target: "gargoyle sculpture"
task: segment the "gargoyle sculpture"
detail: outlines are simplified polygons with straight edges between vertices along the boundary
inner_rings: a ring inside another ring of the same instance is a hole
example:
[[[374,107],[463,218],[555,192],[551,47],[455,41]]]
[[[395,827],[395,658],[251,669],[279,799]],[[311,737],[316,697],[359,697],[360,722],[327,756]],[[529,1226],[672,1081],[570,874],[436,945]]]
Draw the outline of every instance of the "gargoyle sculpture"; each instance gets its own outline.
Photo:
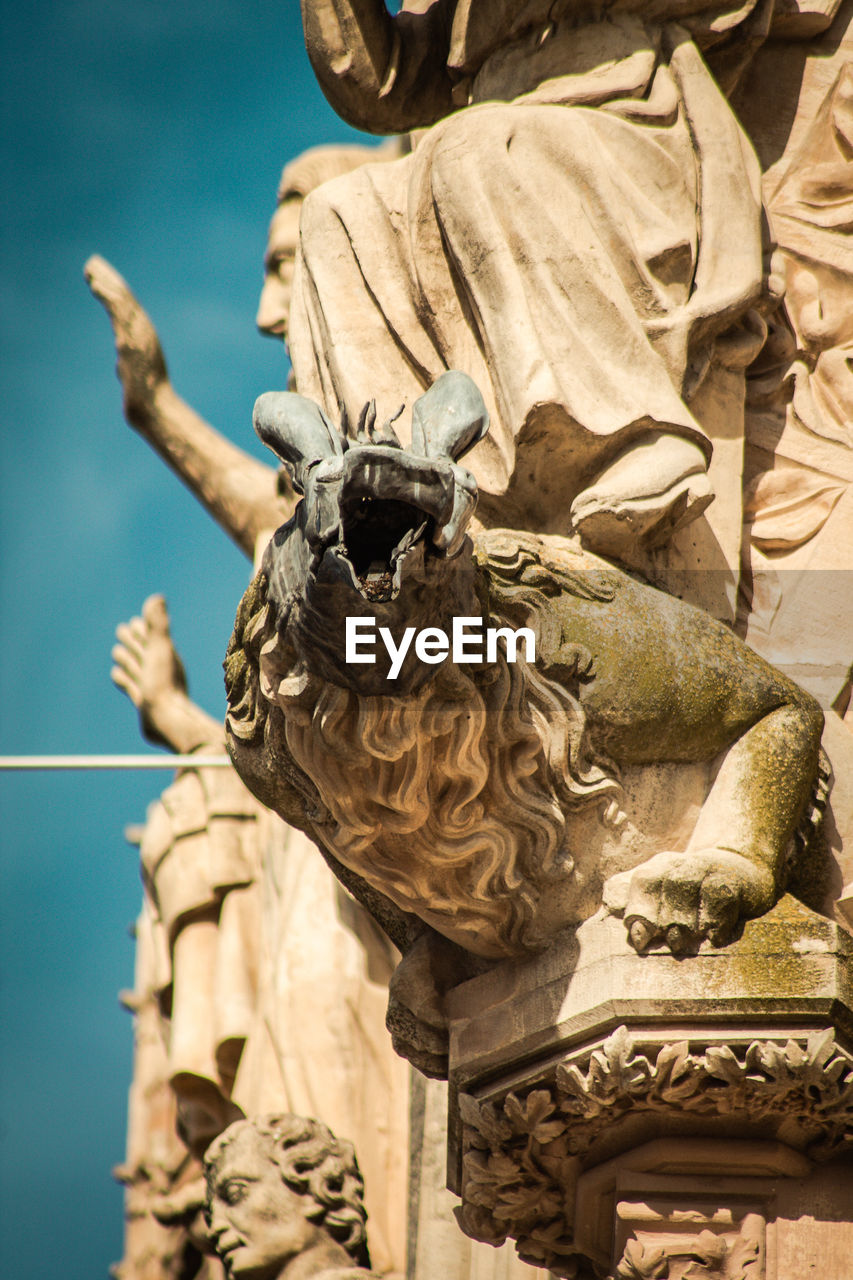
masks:
[[[708,615],[627,575],[562,538],[503,530],[465,534],[476,503],[476,484],[457,460],[487,431],[487,417],[479,392],[467,376],[450,371],[414,404],[411,453],[367,406],[355,440],[342,436],[313,403],[290,393],[267,393],[255,405],[255,428],[290,471],[303,501],[273,539],[240,609],[226,664],[229,748],[237,770],[260,799],[314,838],[348,886],[367,903],[407,954],[391,996],[406,1005],[406,965],[441,984],[433,944],[416,937],[413,916],[455,946],[456,982],[468,975],[463,968],[545,947],[562,929],[579,924],[603,905],[620,911],[638,951],[660,942],[676,953],[731,940],[743,920],[764,913],[780,896],[820,805],[819,751],[823,717],[817,703]],[[440,643],[455,624],[486,625],[497,638],[464,662]],[[425,1069],[441,1073],[440,1051],[411,1053],[416,1036],[397,1019],[397,1043]],[[347,618],[357,618],[358,636],[385,640],[347,663]]]

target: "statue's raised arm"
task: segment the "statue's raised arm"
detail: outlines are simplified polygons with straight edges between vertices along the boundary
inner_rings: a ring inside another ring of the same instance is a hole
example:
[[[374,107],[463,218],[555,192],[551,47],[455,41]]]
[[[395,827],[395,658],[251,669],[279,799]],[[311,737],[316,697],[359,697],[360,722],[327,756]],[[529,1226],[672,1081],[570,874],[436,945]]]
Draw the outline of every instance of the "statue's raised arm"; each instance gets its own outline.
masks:
[[[309,57],[320,84],[331,105],[348,123],[372,133],[398,133],[433,124],[453,110],[452,83],[447,67],[453,5],[443,0],[410,0],[394,18],[388,13],[383,0],[301,0],[304,33]]]
[[[233,444],[205,420],[174,391],[156,329],[120,274],[104,259],[94,255],[85,264],[85,275],[92,293],[104,305],[114,331],[117,356],[117,373],[123,389],[125,417],[131,426],[149,443],[248,558],[253,556],[256,541],[265,530],[274,529],[291,508],[289,498],[280,492],[277,470],[261,463]]]

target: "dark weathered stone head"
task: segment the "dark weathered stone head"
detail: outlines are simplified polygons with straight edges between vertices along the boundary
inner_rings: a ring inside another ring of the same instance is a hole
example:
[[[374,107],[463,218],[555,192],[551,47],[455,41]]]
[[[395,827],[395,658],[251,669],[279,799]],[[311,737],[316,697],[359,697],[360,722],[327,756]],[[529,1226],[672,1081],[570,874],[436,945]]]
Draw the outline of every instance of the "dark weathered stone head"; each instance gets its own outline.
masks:
[[[285,465],[303,498],[292,520],[277,533],[264,559],[270,601],[281,621],[295,624],[300,642],[312,651],[314,670],[343,683],[345,618],[370,617],[396,634],[406,625],[434,625],[439,618],[469,611],[472,575],[459,572],[458,558],[466,544],[466,530],[478,501],[474,477],[457,462],[488,430],[488,416],[480,392],[465,374],[450,371],[439,378],[412,408],[412,449],[403,450],[390,421],[378,426],[373,403],[364,408],[354,440],[338,430],[316,404],[291,392],[269,392],[259,398],[254,409],[254,429]],[[347,667],[345,684],[357,683],[363,692],[389,692],[387,654],[383,650],[369,667]],[[393,685],[397,692],[429,672],[411,660],[398,674]]]

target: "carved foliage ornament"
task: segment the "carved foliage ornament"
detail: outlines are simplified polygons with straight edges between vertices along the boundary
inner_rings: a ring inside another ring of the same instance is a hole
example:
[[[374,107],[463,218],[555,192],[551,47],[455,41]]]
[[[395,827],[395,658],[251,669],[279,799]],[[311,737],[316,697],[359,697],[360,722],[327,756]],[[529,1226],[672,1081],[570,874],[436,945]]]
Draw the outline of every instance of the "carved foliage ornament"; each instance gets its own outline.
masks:
[[[602,1132],[628,1113],[677,1112],[709,1117],[748,1112],[752,1119],[773,1118],[777,1125],[795,1125],[810,1143],[807,1154],[822,1160],[853,1148],[853,1056],[836,1044],[832,1030],[817,1032],[803,1041],[755,1040],[742,1053],[718,1044],[691,1053],[688,1041],[666,1044],[660,1049],[636,1047],[626,1027],[619,1027],[589,1059],[585,1069],[575,1064],[559,1064],[550,1085],[507,1095],[499,1102],[479,1102],[469,1094],[459,1094],[459,1108],[463,1124],[462,1206],[457,1215],[467,1235],[497,1244],[514,1237],[521,1259],[573,1280],[598,1275],[590,1262],[575,1252],[572,1239],[574,1188],[583,1155]],[[625,1260],[620,1280],[657,1275],[656,1270],[643,1271],[639,1253]]]

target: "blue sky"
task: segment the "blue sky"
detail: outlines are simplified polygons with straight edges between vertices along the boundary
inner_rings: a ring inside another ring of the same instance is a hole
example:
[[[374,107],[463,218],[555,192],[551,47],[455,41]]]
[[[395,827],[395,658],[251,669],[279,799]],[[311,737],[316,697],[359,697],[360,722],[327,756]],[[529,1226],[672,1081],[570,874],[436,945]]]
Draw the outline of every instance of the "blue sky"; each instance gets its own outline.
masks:
[[[108,681],[114,628],[156,590],[166,595],[195,698],[216,716],[224,713],[221,662],[249,565],[123,421],[108,320],[85,286],[81,267],[91,252],[101,253],[123,273],[156,321],[178,392],[237,443],[263,456],[250,431],[251,406],[259,391],[285,385],[287,366],[282,348],[253,329],[265,235],[281,166],[308,145],[357,137],[333,115],[317,88],[303,48],[296,0],[138,0],[124,5],[95,0],[2,0],[2,169],[7,188],[0,209],[0,315],[2,322],[0,617],[3,635],[1,754],[135,752],[143,748],[132,706]],[[110,1168],[123,1158],[132,1020],[117,1004],[117,992],[132,985],[133,947],[127,929],[138,911],[141,892],[135,852],[123,839],[124,826],[139,822],[169,774],[0,774],[2,892],[0,899],[0,1202],[4,1227],[0,1271],[16,1280],[97,1280],[121,1254],[121,1190],[111,1181]]]

